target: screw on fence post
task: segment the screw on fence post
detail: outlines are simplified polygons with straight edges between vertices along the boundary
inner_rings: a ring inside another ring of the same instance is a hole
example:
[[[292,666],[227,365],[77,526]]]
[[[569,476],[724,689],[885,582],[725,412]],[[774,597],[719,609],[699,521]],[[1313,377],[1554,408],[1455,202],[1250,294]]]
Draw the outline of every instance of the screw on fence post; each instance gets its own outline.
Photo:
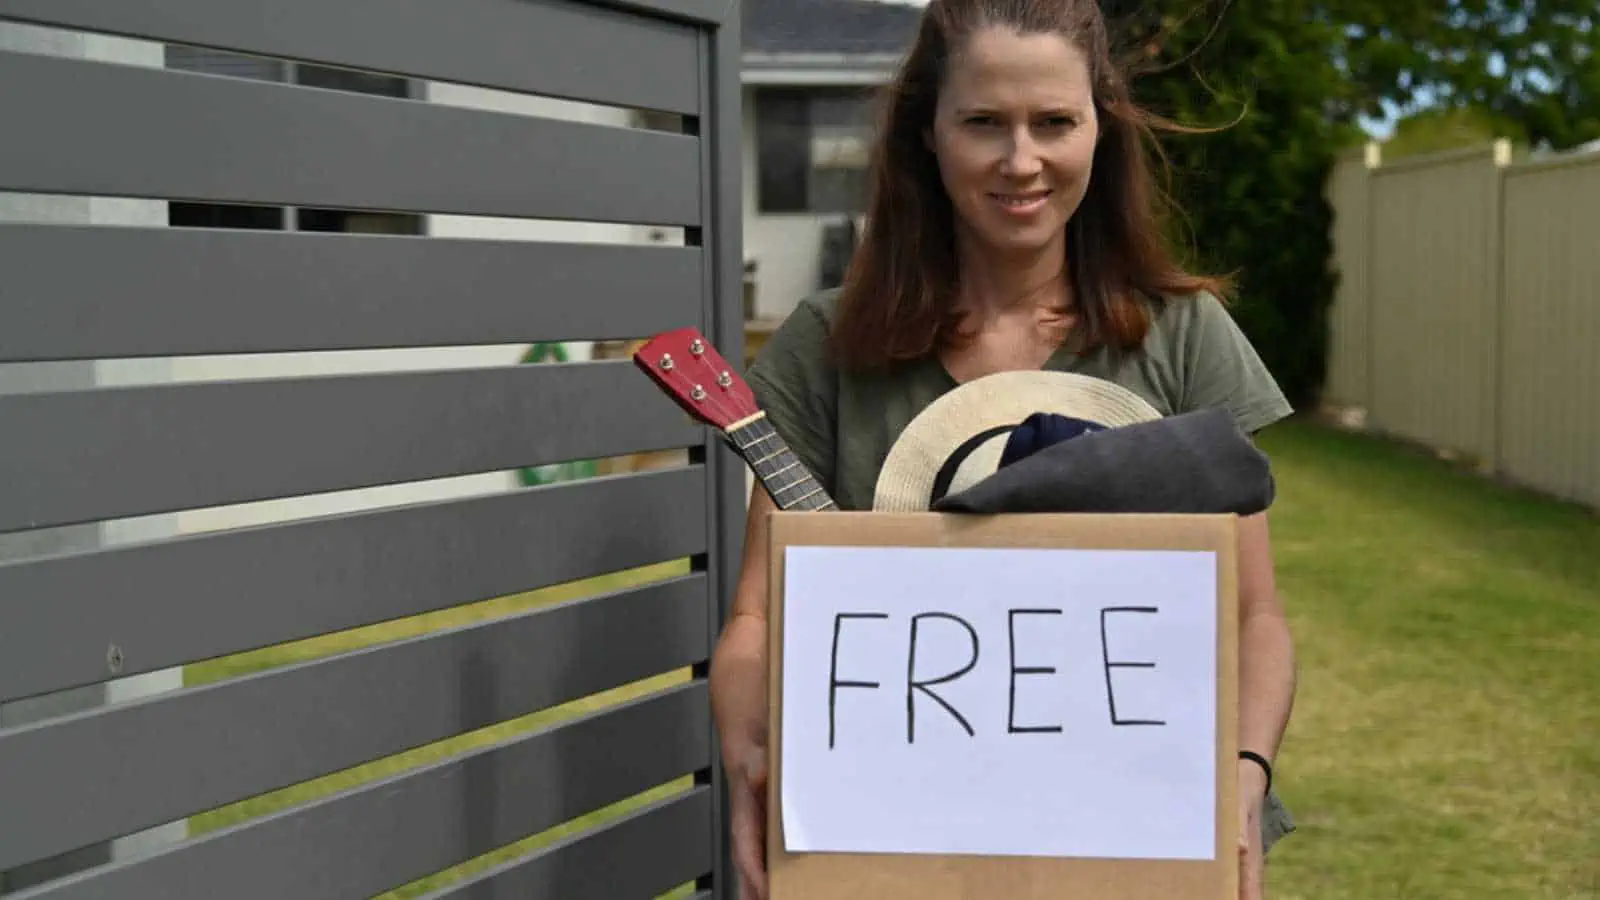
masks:
[[[124,664],[124,658],[123,651],[115,644],[111,644],[108,649],[106,656],[106,660],[108,669],[113,674],[121,672]]]

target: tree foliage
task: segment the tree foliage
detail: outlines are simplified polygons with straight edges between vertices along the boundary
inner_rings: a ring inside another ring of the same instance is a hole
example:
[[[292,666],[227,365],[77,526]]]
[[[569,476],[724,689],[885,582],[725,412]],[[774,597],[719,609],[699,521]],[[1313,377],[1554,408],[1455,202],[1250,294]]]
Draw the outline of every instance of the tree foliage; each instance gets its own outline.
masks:
[[[1331,267],[1330,212],[1322,188],[1339,149],[1359,139],[1359,132],[1341,112],[1342,76],[1332,60],[1341,42],[1337,27],[1307,17],[1304,4],[1287,0],[1256,0],[1229,8],[1170,2],[1114,11],[1122,51],[1135,57],[1135,96],[1153,111],[1187,126],[1206,126],[1205,134],[1169,136],[1161,142],[1169,166],[1171,195],[1183,214],[1175,221],[1193,262],[1206,270],[1235,273],[1240,287],[1232,311],[1296,406],[1303,409],[1315,403],[1325,369],[1327,312],[1336,284]]]
[[[1593,0],[1103,0],[1117,43],[1140,71],[1135,96],[1155,110],[1184,124],[1214,127],[1205,134],[1167,136],[1161,143],[1171,163],[1171,193],[1183,211],[1183,235],[1196,263],[1210,270],[1235,272],[1241,289],[1233,312],[1299,408],[1315,403],[1326,369],[1327,311],[1338,281],[1330,260],[1332,212],[1324,198],[1325,180],[1338,156],[1367,140],[1360,119],[1428,109],[1406,128],[1412,145],[1461,140],[1462,129],[1489,129],[1519,142],[1561,150],[1600,135],[1600,15]]]
[[[1477,109],[1515,127],[1533,146],[1562,150],[1600,137],[1600,5],[1593,0],[1318,0],[1346,30],[1348,70],[1361,111],[1376,116],[1385,100],[1405,113],[1423,108]]]
[[[1525,147],[1528,143],[1526,130],[1520,123],[1481,108],[1441,108],[1424,110],[1410,115],[1398,121],[1391,136],[1383,142],[1383,160],[1388,162],[1409,156],[1428,154],[1469,147],[1482,147],[1499,138],[1509,138],[1514,146]]]

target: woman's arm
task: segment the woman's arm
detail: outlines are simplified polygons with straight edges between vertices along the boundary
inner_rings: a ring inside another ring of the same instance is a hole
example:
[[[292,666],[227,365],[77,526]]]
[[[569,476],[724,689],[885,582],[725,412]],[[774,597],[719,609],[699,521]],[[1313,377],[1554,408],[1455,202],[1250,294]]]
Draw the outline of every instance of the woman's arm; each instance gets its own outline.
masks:
[[[768,592],[767,569],[768,514],[776,508],[765,490],[757,483],[750,498],[742,566],[730,614],[713,654],[709,679],[712,711],[718,730],[724,768],[728,777],[732,847],[740,887],[736,895],[747,900],[763,900],[766,896],[765,862],[768,722],[767,685],[768,636],[767,627]]]
[[[1270,760],[1275,760],[1290,717],[1296,686],[1296,665],[1292,641],[1283,607],[1277,594],[1267,514],[1263,512],[1240,518],[1238,539],[1239,655],[1239,749],[1255,751]]]
[[[749,502],[742,565],[728,621],[713,653],[709,678],[711,702],[725,756],[750,750],[752,745],[765,748],[767,728],[767,702],[768,516],[776,507],[760,483],[754,485]]]
[[[1239,665],[1239,747],[1275,761],[1292,708],[1296,684],[1296,669],[1292,640],[1276,589],[1267,516],[1264,512],[1240,518],[1238,531]],[[1241,757],[1238,763],[1240,900],[1261,900],[1265,849],[1262,818],[1268,784],[1267,772],[1255,762]]]

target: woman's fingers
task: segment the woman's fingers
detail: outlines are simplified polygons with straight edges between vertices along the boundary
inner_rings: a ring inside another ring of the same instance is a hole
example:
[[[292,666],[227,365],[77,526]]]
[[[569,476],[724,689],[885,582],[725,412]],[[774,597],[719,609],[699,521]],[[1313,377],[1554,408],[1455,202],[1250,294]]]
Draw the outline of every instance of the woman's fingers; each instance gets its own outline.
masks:
[[[756,794],[747,782],[739,781],[732,785],[730,806],[734,860],[740,874],[741,896],[747,900],[765,900],[764,823],[761,807]]]

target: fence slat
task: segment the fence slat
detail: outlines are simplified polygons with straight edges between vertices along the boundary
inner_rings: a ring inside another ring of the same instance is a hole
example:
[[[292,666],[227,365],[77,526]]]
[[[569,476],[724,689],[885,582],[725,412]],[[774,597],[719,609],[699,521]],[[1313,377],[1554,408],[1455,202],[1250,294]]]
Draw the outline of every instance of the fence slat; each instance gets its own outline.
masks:
[[[8,785],[0,812],[0,871],[126,834],[695,663],[708,656],[709,600],[705,578],[696,574],[671,583],[623,592],[251,676],[0,735],[0,771],[31,774]]]
[[[658,897],[670,889],[693,880],[709,871],[711,864],[712,797],[710,788],[702,785],[625,817],[424,896],[423,900],[581,900],[585,898]]]
[[[1600,155],[1531,163],[1508,170],[1503,189],[1503,294],[1496,322],[1503,348],[1498,383],[1500,473],[1515,483],[1600,511],[1600,374],[1600,288],[1600,255],[1594,252],[1600,228]]]
[[[0,91],[0,118],[7,136],[0,144],[0,190],[565,219],[698,226],[701,218],[698,139],[691,136],[544,119],[321,89],[14,53],[0,53],[0,84],[29,86]]]
[[[0,225],[0,362],[346,349],[634,338],[697,323],[701,314],[701,248],[209,230]],[[89,265],[39,265],[40,260],[93,260]]]
[[[119,675],[131,675],[388,620],[705,552],[706,540],[705,475],[700,467],[603,478],[507,494],[410,506],[0,565],[0,702],[106,679],[108,646],[116,645],[124,658]]]
[[[708,571],[712,573],[712,590],[719,606],[712,642],[720,633],[739,579],[746,520],[746,465],[710,433],[704,456],[708,470],[708,503],[713,510],[710,520]],[[708,245],[705,319],[712,331],[712,338],[729,358],[742,359],[745,354],[744,314],[730,298],[738,296],[743,260],[734,230]],[[714,31],[703,32],[702,79],[708,98],[708,115],[715,123],[739,122],[742,90],[740,74],[743,45],[740,21],[736,17]],[[740,192],[741,151],[734,140],[712,140],[703,147],[707,207],[718,226],[740,222],[743,202]],[[720,800],[715,809],[711,828],[717,850],[710,881],[721,897],[732,900],[739,891],[729,832],[725,770],[715,766],[709,776],[713,789]]]
[[[737,16],[739,7],[737,0],[591,0],[595,5],[648,14],[669,16],[684,21],[703,25],[724,26]]]
[[[312,0],[278,0],[268,15],[260,7],[193,0],[0,0],[0,18],[292,59],[609,104],[695,113],[699,100],[694,77],[696,32],[691,26],[604,9],[591,4],[541,0],[537,3],[500,0],[453,0],[447,6],[425,0],[343,0],[335,5]]]
[[[80,900],[115,897],[125,900],[212,900],[221,896],[234,900],[333,900],[374,894],[438,871],[710,765],[708,697],[702,680],[525,737],[516,738],[233,829],[225,830],[153,855],[114,864],[16,895],[12,900]]]
[[[416,373],[274,379],[0,396],[0,532],[516,468],[522,466],[687,446],[702,433],[626,360]]]
[[[1488,462],[1494,453],[1493,361],[1497,354],[1498,219],[1500,162],[1490,148],[1471,148],[1431,157],[1414,157],[1374,171],[1371,184],[1368,354],[1370,422],[1382,432]]]

